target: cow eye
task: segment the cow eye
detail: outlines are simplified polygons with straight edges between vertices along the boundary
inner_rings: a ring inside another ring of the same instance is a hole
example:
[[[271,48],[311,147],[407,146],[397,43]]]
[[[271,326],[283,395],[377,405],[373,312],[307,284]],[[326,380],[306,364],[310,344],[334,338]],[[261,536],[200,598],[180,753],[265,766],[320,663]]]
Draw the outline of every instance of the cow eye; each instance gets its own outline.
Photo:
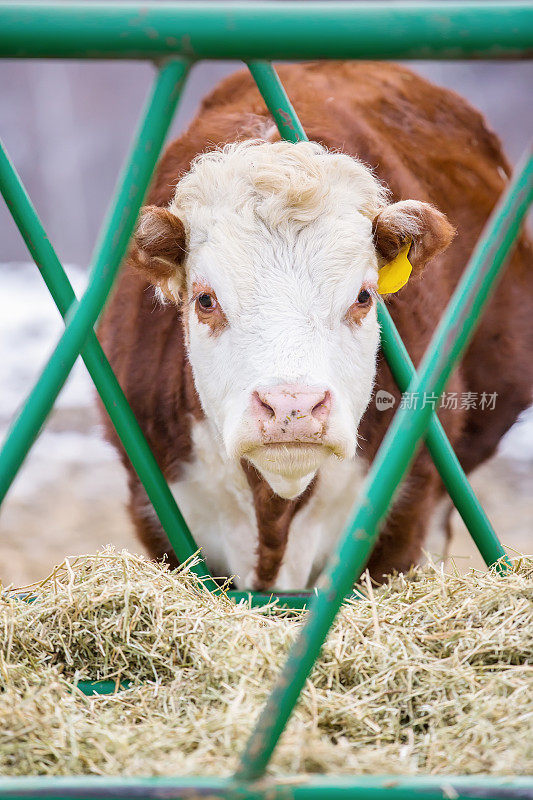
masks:
[[[369,291],[365,289],[363,289],[359,294],[357,300],[358,303],[363,304],[367,303],[370,299],[371,296]]]
[[[214,310],[217,306],[217,302],[213,295],[206,293],[201,293],[197,299],[197,303],[202,310],[209,312]]]

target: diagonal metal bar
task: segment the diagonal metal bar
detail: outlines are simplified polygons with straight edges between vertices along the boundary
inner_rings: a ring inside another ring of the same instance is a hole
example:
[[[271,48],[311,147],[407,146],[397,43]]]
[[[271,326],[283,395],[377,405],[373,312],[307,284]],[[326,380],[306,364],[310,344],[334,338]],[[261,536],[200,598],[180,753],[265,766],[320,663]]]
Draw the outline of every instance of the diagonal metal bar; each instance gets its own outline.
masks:
[[[173,116],[189,66],[185,61],[171,61],[161,68],[146,106],[128,161],[120,179],[111,210],[104,225],[94,259],[88,286],[79,304],[71,307],[66,317],[66,328],[45,368],[10,430],[0,453],[2,468],[0,475],[0,504],[5,496],[17,472],[46,419],[90,331],[96,322],[109,293],[123,257],[162,145]]]
[[[273,117],[281,137],[286,140],[295,143],[309,140],[275,69],[269,61],[249,61],[247,66],[263,98],[268,109]]]
[[[437,416],[433,412],[426,436],[426,444],[449,494],[465,523],[485,562],[489,566],[505,556],[505,551],[497,537],[464,472]],[[249,69],[266,104],[273,116],[281,136],[285,139],[294,143],[307,140],[307,136],[297,115],[273,66],[267,61],[248,62]],[[404,392],[416,374],[414,367],[385,303],[381,301],[378,308],[379,319],[382,331],[381,345],[398,387]]]
[[[167,484],[138,423],[93,330],[88,335],[81,355],[110,417],[132,463],[147,492],[162,525],[177,556],[182,562],[197,552],[198,548]],[[75,294],[66,274],[50,242],[34,207],[0,140],[0,188],[5,201],[62,317],[66,318],[70,308],[77,304]],[[200,577],[209,576],[206,564],[202,559],[192,568]],[[217,588],[214,582],[206,581],[210,588]]]
[[[428,405],[415,409],[401,409],[397,412],[370,471],[352,517],[320,580],[320,591],[313,600],[305,626],[290,651],[286,662],[244,751],[236,777],[251,780],[262,775],[292,712],[341,604],[362,572],[378,535],[380,524],[430,422],[432,408]],[[409,390],[423,395],[440,394],[468,343],[518,233],[521,224],[533,199],[533,156],[529,152],[493,213],[428,348],[418,374],[409,385]]]
[[[451,499],[461,516],[487,567],[499,561],[498,568],[502,570],[509,567],[511,563],[472,487],[461,465],[437,415],[433,412],[426,432],[425,443]],[[378,307],[378,316],[381,327],[381,346],[396,382],[402,392],[407,391],[410,384],[416,377],[416,371],[401,337],[384,302],[380,299]]]
[[[389,506],[396,488],[407,471],[420,440],[431,418],[432,407],[426,406],[421,408],[399,410],[395,417],[368,476],[361,499],[339,545],[321,578],[321,589],[312,604],[306,625],[290,652],[287,662],[242,756],[239,777],[250,779],[261,775],[286,724],[343,599],[361,574],[379,531],[379,525]],[[467,269],[439,325],[421,365],[419,375],[410,383],[409,390],[420,394],[441,393],[455,365],[466,347],[481,313],[533,199],[533,157],[529,154],[496,208],[474,252]]]

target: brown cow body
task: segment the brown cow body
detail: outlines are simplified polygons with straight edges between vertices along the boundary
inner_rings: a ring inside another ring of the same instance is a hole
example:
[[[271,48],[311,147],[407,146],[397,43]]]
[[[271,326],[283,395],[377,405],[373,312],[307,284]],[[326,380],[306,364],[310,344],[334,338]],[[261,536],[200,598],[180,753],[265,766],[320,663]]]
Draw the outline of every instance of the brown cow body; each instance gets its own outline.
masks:
[[[446,252],[438,257],[420,280],[414,280],[388,300],[389,309],[415,365],[422,356],[487,219],[510,174],[496,136],[488,130],[483,118],[455,93],[435,87],[404,68],[388,64],[359,62],[282,66],[278,71],[309,138],[332,150],[340,150],[361,159],[391,191],[394,199],[412,198],[433,203],[457,229],[457,237]],[[110,361],[167,479],[175,484],[197,457],[191,429],[204,417],[186,354],[185,333],[175,306],[157,304],[146,279],[127,266],[123,270],[99,332]],[[446,391],[459,393],[458,408],[441,409],[440,417],[465,470],[470,471],[493,454],[502,436],[531,401],[533,332],[533,274],[529,243],[522,237],[462,363]],[[177,182],[197,154],[232,141],[265,137],[274,141],[273,122],[247,71],[225,79],[205,101],[188,131],[168,147],[157,169],[148,202],[161,206],[168,205]],[[419,559],[430,517],[442,486],[426,451],[422,449],[395,501],[368,566],[377,578],[394,569],[404,570]],[[289,501],[277,496],[254,468],[244,460],[241,466],[245,479],[239,491],[248,492],[257,520],[257,587],[273,585],[284,558],[294,519],[305,511],[321,479],[319,474],[301,496]],[[177,561],[108,420],[106,433],[119,449],[129,474],[131,497],[130,511],[139,536],[153,558],[166,555],[173,566]],[[368,464],[374,458],[394,411],[379,411],[371,401],[360,427],[360,453]],[[375,386],[401,398],[384,360],[380,355]],[[493,410],[460,402],[464,392],[497,396]],[[210,476],[205,476],[205,506],[219,501],[210,495]],[[217,525],[217,508],[211,507]]]

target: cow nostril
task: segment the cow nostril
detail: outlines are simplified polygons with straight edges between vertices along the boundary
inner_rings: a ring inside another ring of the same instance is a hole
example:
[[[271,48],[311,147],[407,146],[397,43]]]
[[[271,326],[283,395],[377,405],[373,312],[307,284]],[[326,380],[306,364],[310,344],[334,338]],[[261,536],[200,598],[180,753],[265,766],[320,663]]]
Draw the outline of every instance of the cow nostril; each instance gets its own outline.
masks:
[[[330,401],[330,394],[328,390],[324,395],[322,399],[312,408],[311,415],[315,417],[318,416],[322,416],[328,413],[329,409]]]
[[[273,408],[267,403],[258,395],[258,399],[261,406],[268,414],[271,419],[275,416],[275,412]]]

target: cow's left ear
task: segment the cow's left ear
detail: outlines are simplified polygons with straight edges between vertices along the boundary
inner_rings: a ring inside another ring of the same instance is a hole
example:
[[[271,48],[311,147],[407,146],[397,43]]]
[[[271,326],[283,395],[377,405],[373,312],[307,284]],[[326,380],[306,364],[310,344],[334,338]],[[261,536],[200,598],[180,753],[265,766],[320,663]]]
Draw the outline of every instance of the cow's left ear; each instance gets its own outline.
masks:
[[[391,204],[382,209],[373,220],[373,233],[380,271],[392,267],[392,272],[403,269],[405,274],[405,257],[410,263],[414,275],[420,275],[428,262],[448,247],[455,234],[455,230],[444,215],[430,204],[418,201],[408,200]],[[383,293],[397,290],[393,288]],[[400,281],[401,286],[406,280]],[[389,281],[389,286],[395,284]]]
[[[185,231],[182,221],[168,209],[155,206],[147,206],[142,208],[131,244],[128,256],[129,263],[138,270],[153,284],[158,287],[168,298],[178,301],[185,282],[183,263],[186,252]]]

